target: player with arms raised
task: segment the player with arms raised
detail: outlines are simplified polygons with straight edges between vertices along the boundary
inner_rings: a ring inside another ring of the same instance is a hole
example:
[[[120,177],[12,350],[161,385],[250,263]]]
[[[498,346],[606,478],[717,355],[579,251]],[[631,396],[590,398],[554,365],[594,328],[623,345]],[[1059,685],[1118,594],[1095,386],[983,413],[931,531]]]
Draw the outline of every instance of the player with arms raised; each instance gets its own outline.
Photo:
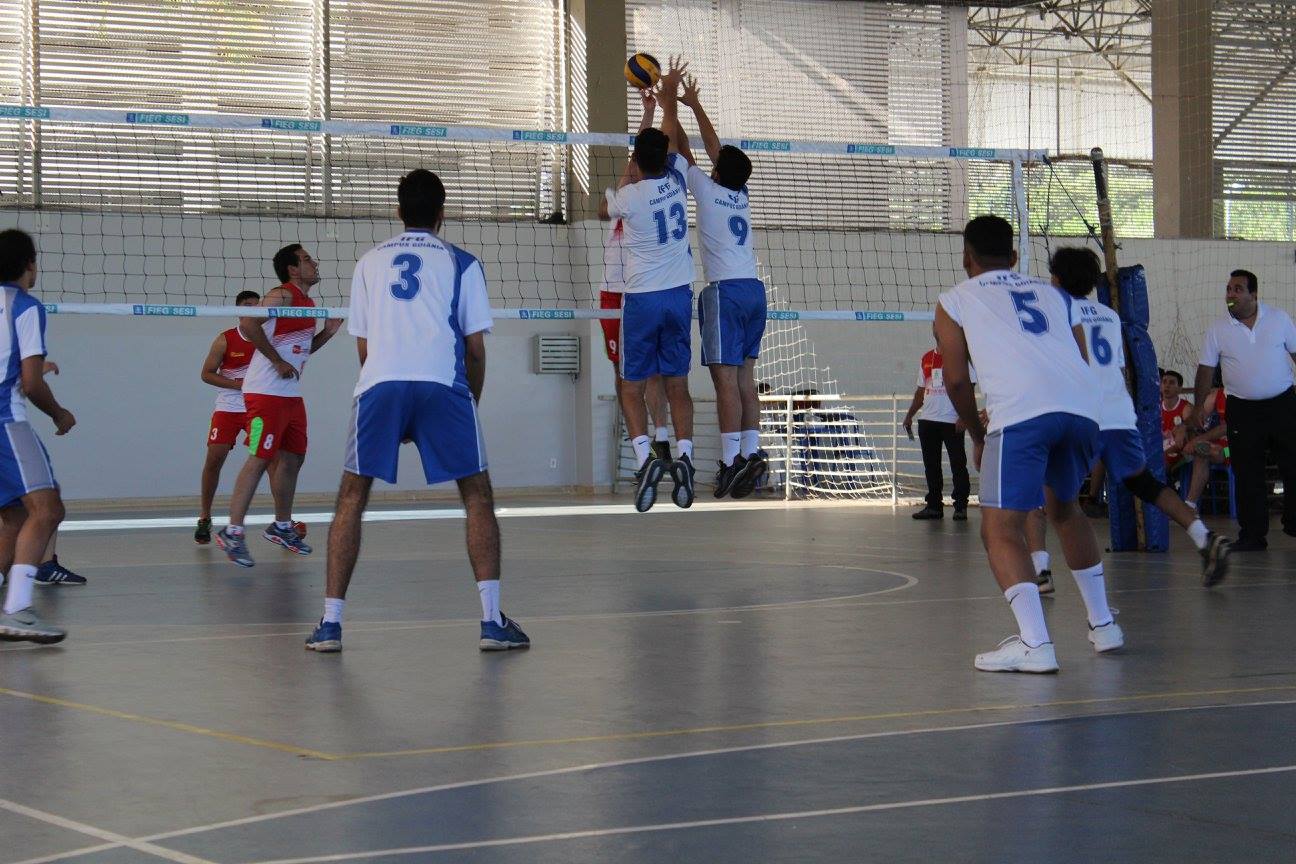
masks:
[[[608,199],[603,196],[600,200],[598,213],[600,220],[609,224],[604,237],[604,256],[603,279],[599,293],[600,309],[622,309],[625,290],[625,276],[624,224],[620,219],[612,220],[608,212]],[[668,440],[668,413],[663,381],[660,375],[654,375],[647,380],[645,386],[646,407],[654,427],[654,440],[650,443],[653,455],[670,463],[671,455]],[[615,390],[620,401],[622,388],[620,343],[621,339],[621,319],[599,319],[603,331],[606,353],[614,368]],[[656,98],[652,91],[645,89],[640,94],[644,110],[637,131],[651,129],[656,107]]]
[[[216,542],[232,562],[247,568],[256,564],[246,546],[243,523],[261,477],[272,464],[270,483],[275,509],[275,522],[263,532],[265,539],[297,554],[309,554],[312,549],[299,538],[291,517],[297,477],[307,451],[307,418],[300,387],[300,376],[308,357],[331,339],[341,325],[341,319],[328,319],[317,333],[315,317],[240,318],[239,327],[257,349],[250,362],[242,387],[247,415],[249,457],[238,476],[231,498],[229,525],[216,534]],[[263,307],[315,307],[308,290],[319,282],[318,264],[300,244],[291,244],[280,249],[273,258],[274,271],[283,284],[269,291],[261,301]]]
[[[1004,640],[996,650],[977,655],[974,666],[982,671],[1053,672],[1058,668],[1024,534],[1027,514],[1047,504],[1089,615],[1089,640],[1099,653],[1122,647],[1123,635],[1108,606],[1101,560],[1092,528],[1076,504],[1080,484],[1096,455],[1101,402],[1096,379],[1086,360],[1084,333],[1072,299],[1052,285],[1012,271],[1017,261],[1011,224],[996,216],[980,216],[967,223],[964,233],[963,266],[969,278],[939,298],[935,318],[947,392],[974,442],[974,458],[981,475],[982,536],[991,568],[1016,618],[1020,634]],[[968,367],[973,362],[988,404],[989,430],[978,414]]]
[[[687,509],[694,501],[693,408],[687,378],[691,362],[692,296],[693,264],[688,237],[686,163],[678,154],[676,108],[673,98],[668,106],[663,100],[663,129],[647,128],[636,136],[632,156],[615,191],[606,191],[609,218],[621,220],[624,228],[625,270],[625,294],[621,332],[622,387],[621,402],[637,463],[635,505],[641,513],[651,508],[656,499],[656,487],[668,469],[675,483],[671,497],[676,505]],[[681,457],[670,463],[652,453],[644,397],[646,382],[655,375],[662,375]],[[676,92],[685,68],[672,60],[671,69],[661,80],[662,91]]]
[[[767,301],[764,284],[758,279],[747,183],[752,171],[751,159],[739,148],[722,144],[700,101],[700,90],[694,77],[687,77],[679,100],[692,109],[713,170],[708,174],[697,165],[675,111],[667,111],[667,103],[676,101],[674,89],[663,79],[660,97],[664,113],[676,117],[672,137],[689,167],[687,173],[688,189],[695,202],[706,286],[702,289],[697,305],[702,344],[702,363],[708,367],[716,392],[722,455],[715,481],[714,497],[746,498],[767,470],[759,449],[760,404],[755,382],[755,367],[766,322]]]
[[[248,429],[241,386],[255,348],[237,325],[218,334],[214,340],[204,361],[200,376],[202,381],[218,389],[207,439],[207,449],[201,476],[200,514],[194,534],[195,542],[204,546],[211,541],[211,510],[222,468],[240,433]],[[258,306],[261,297],[256,291],[244,290],[236,296],[236,306]]]
[[[368,251],[359,261],[352,282],[348,331],[356,337],[361,369],[356,389],[346,459],[328,540],[327,581],[322,620],[306,642],[307,649],[323,652],[340,651],[343,607],[361,543],[361,520],[375,476],[396,483],[400,444],[411,439],[419,451],[427,484],[456,481],[466,511],[468,553],[482,605],[480,650],[527,649],[531,641],[518,625],[500,611],[500,539],[477,407],[484,383],[486,358],[484,337],[492,323],[482,264],[470,254],[443,241],[436,235],[442,226],[446,193],[439,177],[420,168],[402,178],[397,191],[399,214],[406,231]]]

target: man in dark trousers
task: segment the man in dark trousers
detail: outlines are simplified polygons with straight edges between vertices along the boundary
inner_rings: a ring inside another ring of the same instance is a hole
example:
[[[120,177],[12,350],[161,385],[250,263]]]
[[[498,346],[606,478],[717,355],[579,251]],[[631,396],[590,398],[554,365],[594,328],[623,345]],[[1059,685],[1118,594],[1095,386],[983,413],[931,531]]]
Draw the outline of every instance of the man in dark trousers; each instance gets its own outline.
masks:
[[[1287,312],[1258,301],[1258,280],[1254,273],[1241,269],[1233,271],[1225,289],[1228,314],[1215,321],[1207,330],[1196,376],[1193,425],[1199,434],[1210,410],[1209,394],[1217,365],[1223,372],[1231,460],[1235,477],[1239,535],[1232,552],[1259,551],[1267,548],[1268,515],[1265,470],[1267,452],[1274,453],[1284,485],[1283,531],[1296,537],[1296,395],[1290,358],[1296,357],[1296,326]]]
[[[942,446],[948,453],[953,482],[954,521],[965,521],[970,487],[965,446],[965,434],[956,412],[946,393],[943,376],[942,356],[937,348],[923,354],[914,397],[902,425],[912,440],[913,418],[918,415],[918,437],[920,442],[928,491],[925,507],[912,515],[915,520],[943,519],[943,473],[941,461]],[[969,370],[974,383],[976,375]]]

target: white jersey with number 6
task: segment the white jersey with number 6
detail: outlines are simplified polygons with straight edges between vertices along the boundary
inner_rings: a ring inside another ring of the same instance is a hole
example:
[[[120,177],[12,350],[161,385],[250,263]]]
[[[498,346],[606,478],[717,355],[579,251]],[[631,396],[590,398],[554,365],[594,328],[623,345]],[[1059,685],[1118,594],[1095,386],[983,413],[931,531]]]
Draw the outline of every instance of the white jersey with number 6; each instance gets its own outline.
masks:
[[[1097,419],[1101,430],[1137,429],[1137,416],[1123,374],[1125,363],[1121,325],[1117,313],[1105,305],[1089,299],[1074,300],[1084,329],[1091,365],[1098,377],[1101,396],[1101,408]]]
[[[367,354],[355,391],[356,395],[383,381],[429,381],[460,389],[468,389],[463,344],[463,337],[490,329],[492,322],[484,275],[478,259],[425,231],[411,229],[369,250],[359,261],[353,275],[348,322],[348,333],[367,340]]]
[[[646,293],[690,285],[694,278],[694,266],[690,249],[687,209],[687,185],[682,169],[684,161],[677,153],[668,156],[666,173],[661,177],[641,180],[606,193],[610,218],[622,220],[624,234],[622,245],[625,252],[624,280],[626,293]]]
[[[991,432],[1049,413],[1064,412],[1098,420],[1100,401],[1095,375],[1083,359],[1070,327],[1079,322],[1070,297],[1050,284],[1012,271],[995,270],[967,280],[939,297],[940,306],[963,329],[978,381],[986,395]]]
[[[687,172],[689,190],[695,201],[704,275],[708,282],[742,279],[757,279],[757,271],[748,195],[746,188],[736,192],[721,185],[694,164]]]

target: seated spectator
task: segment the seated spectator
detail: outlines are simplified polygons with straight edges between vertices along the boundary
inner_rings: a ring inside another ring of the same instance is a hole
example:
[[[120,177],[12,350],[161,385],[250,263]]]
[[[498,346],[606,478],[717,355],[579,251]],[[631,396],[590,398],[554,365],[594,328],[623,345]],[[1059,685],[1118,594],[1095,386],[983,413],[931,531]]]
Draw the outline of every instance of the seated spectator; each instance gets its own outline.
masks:
[[[1163,370],[1161,377],[1161,421],[1163,444],[1163,450],[1168,471],[1173,472],[1185,463],[1183,449],[1186,433],[1185,425],[1191,417],[1192,404],[1181,395],[1183,376],[1175,370]]]

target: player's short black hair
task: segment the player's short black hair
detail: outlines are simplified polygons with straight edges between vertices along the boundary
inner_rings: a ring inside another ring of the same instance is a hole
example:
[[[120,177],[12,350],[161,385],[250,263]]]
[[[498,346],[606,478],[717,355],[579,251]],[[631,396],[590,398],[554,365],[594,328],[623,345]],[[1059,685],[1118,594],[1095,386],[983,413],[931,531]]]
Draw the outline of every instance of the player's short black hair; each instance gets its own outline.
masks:
[[[1013,227],[1004,219],[994,215],[981,215],[968,222],[963,233],[964,243],[978,263],[985,267],[1011,265],[1013,253]]]
[[[670,140],[668,136],[658,128],[647,128],[636,134],[632,157],[645,177],[653,177],[661,175],[666,169]]]
[[[260,300],[260,295],[258,292],[250,290],[243,290],[238,293],[236,297],[235,305],[242,305],[244,301],[249,299]]]
[[[1174,370],[1165,369],[1167,370],[1162,370],[1161,378],[1167,376],[1175,378],[1181,388],[1184,383],[1184,378],[1180,373]]]
[[[1230,277],[1241,277],[1245,278],[1249,293],[1256,294],[1258,290],[1258,278],[1253,272],[1243,269],[1238,269],[1230,272]]]
[[[298,253],[304,248],[299,242],[285,246],[276,252],[272,260],[274,271],[281,283],[287,283],[289,279],[288,268],[292,266],[297,266],[300,262]]]
[[[407,227],[434,228],[442,217],[446,196],[445,188],[440,178],[433,172],[426,169],[416,169],[401,178],[398,186],[397,197],[403,222]]]
[[[1073,297],[1082,298],[1093,292],[1102,270],[1098,257],[1092,249],[1085,247],[1061,247],[1055,251],[1049,263],[1049,272],[1057,278],[1060,287]]]
[[[0,282],[12,282],[21,277],[36,258],[36,248],[32,237],[22,230],[14,228],[0,232]]]
[[[718,183],[723,186],[733,191],[739,191],[744,187],[752,172],[752,164],[750,158],[740,149],[732,145],[723,145],[719,151],[715,165]]]

